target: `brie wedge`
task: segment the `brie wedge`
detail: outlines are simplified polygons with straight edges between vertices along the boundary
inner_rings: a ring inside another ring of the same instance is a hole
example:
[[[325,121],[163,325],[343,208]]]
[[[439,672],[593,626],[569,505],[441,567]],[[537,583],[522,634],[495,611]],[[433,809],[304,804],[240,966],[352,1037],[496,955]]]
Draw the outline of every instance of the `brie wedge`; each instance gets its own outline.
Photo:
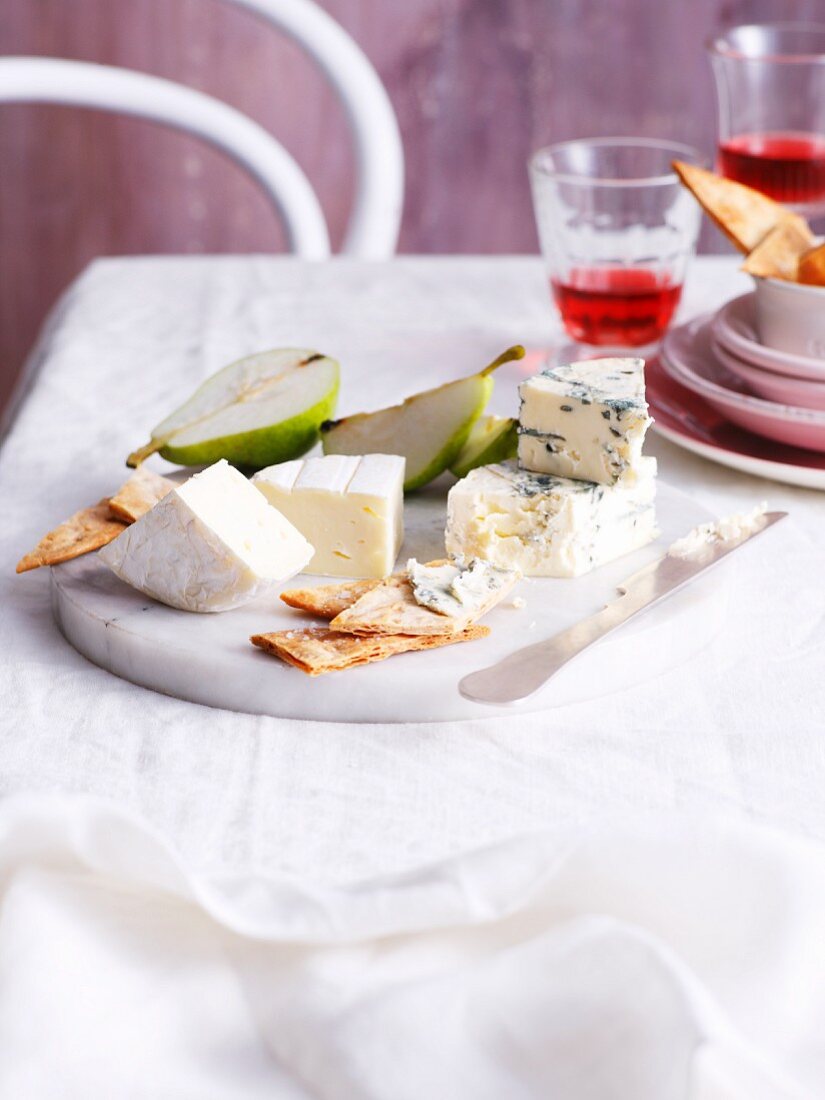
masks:
[[[147,595],[170,606],[193,612],[217,612],[240,606],[302,571],[312,557],[313,549],[303,536],[234,468],[223,459],[177,487],[100,552],[100,559],[124,581]]]
[[[403,538],[403,489],[405,461],[401,456],[377,454],[358,456],[332,454],[270,466],[254,475],[252,482],[268,501],[293,523],[314,546],[315,553],[307,571],[318,574],[359,578],[383,578],[392,572]]]
[[[525,576],[575,577],[650,542],[657,534],[654,509],[656,460],[651,457],[639,458],[633,480],[621,479],[611,486],[532,473],[510,462],[478,468],[453,486],[449,493],[446,545],[449,555],[466,558],[482,558],[503,569],[517,569]]]
[[[518,456],[521,467],[536,472],[612,485],[623,475],[633,475],[641,455],[645,433],[652,422],[647,412],[642,359],[606,358],[549,368],[522,383],[519,390],[521,399]]]

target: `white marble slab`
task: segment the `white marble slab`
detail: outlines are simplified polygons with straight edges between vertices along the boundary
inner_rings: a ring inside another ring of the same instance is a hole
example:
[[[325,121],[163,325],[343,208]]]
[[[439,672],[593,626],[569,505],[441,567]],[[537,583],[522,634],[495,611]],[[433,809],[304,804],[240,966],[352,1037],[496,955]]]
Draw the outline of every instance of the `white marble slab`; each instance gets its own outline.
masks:
[[[679,664],[709,643],[721,626],[727,601],[724,589],[713,575],[608,639],[567,668],[542,691],[514,708],[489,708],[461,698],[456,687],[460,678],[505,656],[524,645],[547,638],[594,612],[614,597],[617,584],[710,514],[687,496],[661,484],[658,509],[662,534],[657,543],[578,579],[528,579],[517,588],[527,607],[515,609],[509,598],[485,619],[493,631],[486,639],[427,652],[399,655],[384,662],[311,679],[250,645],[249,635],[314,622],[270,597],[223,614],[199,615],[168,608],[129,588],[91,554],[52,570],[53,609],[66,639],[94,663],[130,681],[185,700],[242,712],[334,722],[430,722],[536,710],[597,698],[656,676]],[[414,556],[424,561],[444,555],[445,486],[437,486],[407,499],[407,539],[399,560]],[[329,583],[328,578],[306,577],[289,584]]]

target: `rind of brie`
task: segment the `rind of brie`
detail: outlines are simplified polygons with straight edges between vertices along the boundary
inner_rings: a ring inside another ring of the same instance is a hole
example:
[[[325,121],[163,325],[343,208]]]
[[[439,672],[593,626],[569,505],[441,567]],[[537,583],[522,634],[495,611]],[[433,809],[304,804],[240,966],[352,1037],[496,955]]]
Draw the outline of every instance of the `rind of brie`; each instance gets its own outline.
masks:
[[[518,459],[522,467],[539,473],[605,484],[614,484],[622,476],[626,482],[633,477],[642,453],[643,438],[652,421],[648,415],[644,384],[644,360],[635,358],[604,358],[549,368],[522,383],[519,389],[521,398]]]
[[[217,612],[237,607],[270,590],[302,570],[312,557],[313,549],[303,536],[254,489],[248,480],[223,459],[176,488],[100,552],[100,559],[126,583],[164,604],[191,612]]]

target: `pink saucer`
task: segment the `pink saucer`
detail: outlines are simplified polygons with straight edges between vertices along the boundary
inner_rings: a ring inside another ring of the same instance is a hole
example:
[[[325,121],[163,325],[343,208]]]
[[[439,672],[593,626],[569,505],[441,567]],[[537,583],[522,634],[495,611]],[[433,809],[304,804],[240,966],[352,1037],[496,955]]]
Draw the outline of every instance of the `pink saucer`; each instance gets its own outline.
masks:
[[[674,380],[696,393],[734,423],[753,433],[792,446],[825,452],[825,412],[768,401],[752,395],[744,382],[729,371],[715,356],[710,337],[710,313],[669,331],[662,345],[660,359],[665,370]]]
[[[714,342],[739,359],[753,366],[779,374],[825,383],[825,361],[784,352],[762,345],[757,338],[754,316],[755,293],[751,292],[730,301],[723,306],[710,321],[711,331]]]
[[[654,424],[653,430],[676,445],[716,463],[745,473],[811,489],[825,490],[825,455],[773,442],[750,433],[736,426],[701,397],[675,382],[664,369],[657,357],[648,361],[645,368],[646,394]]]
[[[825,379],[817,382],[773,372],[747,363],[730,353],[711,336],[711,341],[714,354],[724,367],[746,384],[747,388],[756,395],[776,403],[825,411]]]

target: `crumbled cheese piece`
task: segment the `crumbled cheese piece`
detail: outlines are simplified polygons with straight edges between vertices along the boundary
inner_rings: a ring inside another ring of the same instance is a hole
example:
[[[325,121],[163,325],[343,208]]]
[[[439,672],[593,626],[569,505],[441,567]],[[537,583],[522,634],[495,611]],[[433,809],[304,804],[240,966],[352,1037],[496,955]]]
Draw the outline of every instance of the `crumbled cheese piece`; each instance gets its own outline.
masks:
[[[767,509],[767,504],[763,502],[747,513],[737,513],[721,519],[698,526],[681,539],[673,543],[668,550],[668,555],[676,557],[684,557],[697,552],[706,547],[720,542],[738,540],[758,530],[761,525],[760,521]]]
[[[439,565],[425,565],[412,558],[407,562],[407,572],[416,602],[440,614],[451,616],[479,615],[499,601],[520,577],[518,571],[499,568],[485,561],[473,560],[468,563],[459,560]]]

